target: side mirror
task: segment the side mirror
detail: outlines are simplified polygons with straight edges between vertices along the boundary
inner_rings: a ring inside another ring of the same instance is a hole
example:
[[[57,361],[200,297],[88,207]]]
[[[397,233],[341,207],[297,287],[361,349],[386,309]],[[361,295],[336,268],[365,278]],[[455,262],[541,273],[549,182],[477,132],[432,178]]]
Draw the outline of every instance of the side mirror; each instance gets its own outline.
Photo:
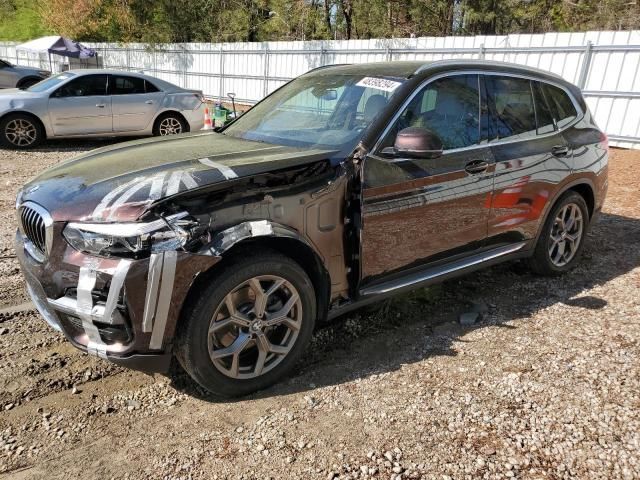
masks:
[[[441,140],[438,135],[427,129],[415,127],[409,127],[400,131],[397,135],[393,149],[396,156],[404,156],[414,158],[433,159],[441,156],[443,152],[443,145]]]
[[[338,97],[337,90],[333,89],[329,89],[320,97],[322,100],[329,101],[333,101],[337,99]]]

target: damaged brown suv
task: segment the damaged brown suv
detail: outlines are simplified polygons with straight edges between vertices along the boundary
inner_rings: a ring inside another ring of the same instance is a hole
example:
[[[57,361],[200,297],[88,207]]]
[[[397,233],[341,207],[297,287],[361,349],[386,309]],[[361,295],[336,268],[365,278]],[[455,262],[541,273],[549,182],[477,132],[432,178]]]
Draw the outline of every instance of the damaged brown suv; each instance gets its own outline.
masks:
[[[173,355],[199,384],[218,395],[234,396],[262,389],[283,377],[301,357],[316,324],[358,307],[404,291],[507,260],[528,258],[535,272],[558,275],[575,265],[585,241],[587,229],[602,206],[607,186],[608,140],[595,124],[578,88],[551,74],[520,66],[480,61],[441,61],[343,65],[316,69],[286,84],[231,124],[217,131],[125,143],[97,150],[47,170],[26,185],[17,198],[18,227],[16,248],[31,296],[44,318],[80,349],[117,363],[150,372],[166,371]]]

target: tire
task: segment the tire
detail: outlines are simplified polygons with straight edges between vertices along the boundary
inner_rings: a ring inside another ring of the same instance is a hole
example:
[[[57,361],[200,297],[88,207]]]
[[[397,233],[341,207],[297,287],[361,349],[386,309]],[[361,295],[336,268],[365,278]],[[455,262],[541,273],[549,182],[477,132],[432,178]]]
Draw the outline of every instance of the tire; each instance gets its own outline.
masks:
[[[17,85],[17,88],[24,89],[26,89],[43,80],[39,78],[28,78],[23,80]]]
[[[291,371],[306,349],[314,330],[316,315],[316,299],[312,283],[302,268],[291,259],[276,252],[269,252],[261,255],[238,257],[236,261],[226,266],[197,291],[195,300],[186,310],[178,330],[176,345],[176,357],[186,372],[200,385],[214,395],[225,397],[241,396],[263,389],[275,383]],[[280,286],[266,297],[265,314],[260,318],[255,316],[260,310],[255,293],[258,288],[269,293],[282,280]],[[230,303],[237,315],[232,319]],[[277,324],[269,325],[279,319]]]
[[[182,116],[175,113],[167,113],[158,117],[154,125],[153,132],[153,136],[164,136],[184,133],[189,131],[188,124]]]
[[[44,139],[45,135],[44,130],[40,122],[28,115],[17,113],[3,117],[0,121],[0,146],[5,148],[20,149],[25,149],[32,148],[40,144]]]
[[[576,266],[583,249],[589,224],[589,217],[588,208],[584,199],[581,195],[573,191],[568,191],[559,198],[550,211],[537,242],[533,255],[529,261],[531,269],[538,274],[548,276],[560,275]],[[560,217],[564,217],[564,223],[560,221]]]

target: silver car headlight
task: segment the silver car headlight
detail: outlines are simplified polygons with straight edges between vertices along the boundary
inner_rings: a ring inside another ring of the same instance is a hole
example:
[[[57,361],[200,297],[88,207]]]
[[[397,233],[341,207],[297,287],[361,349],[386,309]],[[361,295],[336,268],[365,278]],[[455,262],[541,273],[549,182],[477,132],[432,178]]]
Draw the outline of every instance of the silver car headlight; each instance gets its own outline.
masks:
[[[63,231],[63,235],[70,246],[79,251],[99,256],[134,257],[142,257],[152,253],[178,249],[184,246],[190,238],[190,228],[197,223],[185,219],[187,213],[184,212],[145,223],[87,223],[73,222],[66,225]]]

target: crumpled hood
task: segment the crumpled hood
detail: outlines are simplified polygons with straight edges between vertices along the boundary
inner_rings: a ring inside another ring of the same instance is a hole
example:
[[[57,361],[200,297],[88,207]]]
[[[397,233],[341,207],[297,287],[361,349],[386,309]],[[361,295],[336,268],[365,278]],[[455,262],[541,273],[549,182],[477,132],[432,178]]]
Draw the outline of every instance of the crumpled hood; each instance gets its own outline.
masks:
[[[335,151],[280,146],[235,138],[211,132],[197,133],[122,143],[92,151],[48,169],[29,182],[22,191],[20,201],[33,201],[48,210],[54,221],[132,221],[138,218],[150,204],[158,200],[184,191],[231,180],[331,158]]]

